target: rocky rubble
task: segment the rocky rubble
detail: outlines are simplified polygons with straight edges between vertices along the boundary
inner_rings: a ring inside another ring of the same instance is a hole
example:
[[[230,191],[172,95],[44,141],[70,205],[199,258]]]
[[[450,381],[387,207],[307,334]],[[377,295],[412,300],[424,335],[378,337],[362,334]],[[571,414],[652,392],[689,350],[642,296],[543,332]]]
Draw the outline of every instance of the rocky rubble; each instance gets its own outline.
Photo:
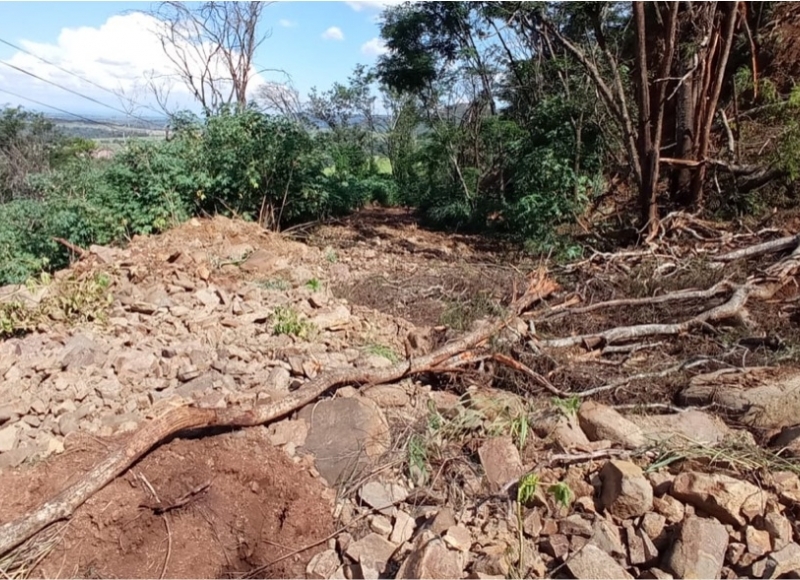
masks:
[[[794,472],[774,472],[758,486],[731,470],[725,472],[700,460],[660,461],[671,448],[678,458],[687,441],[706,447],[733,442],[754,446],[752,434],[732,429],[715,416],[693,409],[661,415],[630,414],[587,400],[573,413],[541,401],[535,407],[513,394],[473,384],[462,397],[412,380],[391,385],[347,386],[284,419],[264,427],[270,441],[296,462],[312,463],[315,474],[340,493],[335,514],[344,529],[309,561],[308,578],[498,578],[502,577],[669,578],[799,577],[800,537],[795,533],[793,513],[800,501],[800,480]],[[74,432],[85,432],[100,437],[127,433],[171,406],[188,403],[208,407],[260,405],[275,401],[326,370],[345,367],[380,367],[430,347],[432,330],[334,298],[325,281],[345,274],[329,253],[218,218],[209,222],[193,221],[162,237],[135,240],[128,249],[92,248],[90,257],[74,267],[71,274],[85,277],[102,271],[111,281],[112,302],[105,321],[71,326],[54,321],[50,331],[0,341],[0,469],[10,469],[64,450]],[[42,301],[49,289],[32,292],[21,287],[0,292],[0,300]],[[536,473],[535,491],[520,503],[520,486],[528,473]],[[515,423],[522,416],[532,428],[523,442]],[[707,396],[698,381],[686,396]],[[728,406],[740,405],[740,398],[729,396]],[[774,390],[787,401],[786,388]]]

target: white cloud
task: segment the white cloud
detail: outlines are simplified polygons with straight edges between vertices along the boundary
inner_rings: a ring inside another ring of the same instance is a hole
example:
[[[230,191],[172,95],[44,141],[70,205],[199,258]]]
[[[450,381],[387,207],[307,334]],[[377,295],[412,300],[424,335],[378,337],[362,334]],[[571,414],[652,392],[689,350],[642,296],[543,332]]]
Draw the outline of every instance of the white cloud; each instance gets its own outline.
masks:
[[[406,0],[350,0],[346,2],[353,10],[358,12],[365,10],[381,10],[387,7],[395,5],[401,4]]]
[[[154,107],[156,103],[145,86],[147,78],[174,79],[174,65],[165,54],[154,32],[161,23],[155,17],[141,13],[131,13],[111,17],[99,27],[63,28],[55,43],[42,43],[23,40],[19,43],[25,50],[89,79],[105,89],[123,93],[129,99]],[[3,66],[4,85],[12,87],[16,93],[75,112],[96,111],[110,114],[114,113],[55,87]],[[125,101],[41,61],[35,57],[21,52],[17,52],[6,61],[22,69],[118,108],[127,108],[120,103]],[[177,108],[194,105],[191,93],[178,81],[171,87],[170,104]],[[255,74],[250,84],[253,91],[265,80]],[[221,62],[213,67],[224,75],[224,69]],[[0,103],[8,101],[8,96],[0,94]],[[34,108],[29,102],[19,101],[23,106]],[[141,115],[149,112],[141,109],[135,112]]]
[[[282,27],[287,28],[291,28],[297,26],[297,22],[287,19],[280,19],[278,24]]]
[[[379,38],[375,37],[361,45],[361,52],[366,55],[371,56],[378,56],[387,53],[388,49],[383,41]]]
[[[322,38],[328,40],[335,40],[339,41],[344,40],[344,35],[341,29],[335,26],[330,26],[321,36]]]

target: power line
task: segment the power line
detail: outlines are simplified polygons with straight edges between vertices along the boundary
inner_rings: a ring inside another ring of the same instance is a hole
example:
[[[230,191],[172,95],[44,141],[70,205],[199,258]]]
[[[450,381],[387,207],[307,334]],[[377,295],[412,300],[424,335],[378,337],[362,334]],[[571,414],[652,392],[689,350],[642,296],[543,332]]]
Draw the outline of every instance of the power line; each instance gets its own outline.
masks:
[[[4,39],[0,38],[0,43],[4,44],[21,52],[38,59],[43,62],[77,78],[85,82],[118,98],[124,98],[132,103],[161,115],[164,113],[148,105],[140,103],[128,97],[122,97],[118,93],[61,66],[35,54]]]
[[[0,92],[10,95],[59,112],[79,119],[91,124],[102,126],[117,131],[130,131],[130,128],[118,125],[113,125],[85,117],[42,102],[13,92],[3,88],[0,88]]]
[[[64,86],[44,78],[28,71],[22,68],[9,63],[5,61],[0,60],[0,64],[2,64],[38,80],[52,85],[82,98],[131,118],[136,119],[150,126],[151,122],[121,109],[105,103]]]

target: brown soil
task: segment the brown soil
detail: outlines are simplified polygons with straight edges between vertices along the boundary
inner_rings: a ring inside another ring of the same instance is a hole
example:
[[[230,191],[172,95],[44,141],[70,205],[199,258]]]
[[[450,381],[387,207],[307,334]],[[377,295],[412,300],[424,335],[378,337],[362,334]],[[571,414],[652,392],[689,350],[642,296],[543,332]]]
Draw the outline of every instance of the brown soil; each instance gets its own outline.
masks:
[[[524,278],[523,272],[531,266],[515,246],[485,236],[457,234],[428,230],[419,225],[411,211],[403,209],[368,208],[349,217],[315,229],[307,241],[315,246],[333,248],[349,261],[350,275],[331,286],[334,294],[352,303],[405,319],[418,326],[446,325],[463,331],[474,320],[492,314],[495,307],[508,302],[515,283],[520,286]]]
[[[33,573],[35,577],[65,578],[214,578],[237,577],[250,573],[267,578],[304,577],[306,564],[314,554],[325,548],[324,544],[278,560],[329,535],[333,530],[331,493],[305,469],[269,444],[261,428],[196,439],[177,439],[157,448],[123,476],[112,482],[79,508],[64,531],[63,539]],[[28,469],[0,474],[0,486],[4,495],[0,510],[0,521],[7,521],[33,508],[85,473],[102,455],[110,441],[101,442],[86,438],[58,457]],[[158,516],[149,506],[157,505],[153,491],[163,505],[173,505],[188,494],[193,498],[184,505]],[[191,492],[208,484],[207,488],[194,496]]]

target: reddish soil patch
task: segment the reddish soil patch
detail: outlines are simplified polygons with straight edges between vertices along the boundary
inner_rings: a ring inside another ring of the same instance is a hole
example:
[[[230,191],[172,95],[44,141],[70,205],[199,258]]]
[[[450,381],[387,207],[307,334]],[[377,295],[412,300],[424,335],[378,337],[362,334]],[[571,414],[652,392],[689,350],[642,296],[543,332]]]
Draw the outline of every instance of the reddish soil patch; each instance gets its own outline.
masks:
[[[125,474],[104,488],[77,510],[58,545],[33,573],[37,577],[108,578],[211,578],[240,577],[249,573],[262,577],[303,577],[309,559],[324,548],[324,544],[274,562],[300,548],[322,540],[333,531],[332,494],[320,481],[269,444],[259,428],[200,439],[176,439],[156,449]],[[77,448],[51,461],[0,475],[0,488],[5,496],[0,509],[0,521],[5,522],[28,511],[83,475],[104,453],[99,444],[88,440],[87,447]],[[173,505],[189,494],[192,498],[186,504],[160,515],[148,506],[156,505],[153,490],[163,505]],[[207,485],[206,489],[194,495],[190,492]]]

